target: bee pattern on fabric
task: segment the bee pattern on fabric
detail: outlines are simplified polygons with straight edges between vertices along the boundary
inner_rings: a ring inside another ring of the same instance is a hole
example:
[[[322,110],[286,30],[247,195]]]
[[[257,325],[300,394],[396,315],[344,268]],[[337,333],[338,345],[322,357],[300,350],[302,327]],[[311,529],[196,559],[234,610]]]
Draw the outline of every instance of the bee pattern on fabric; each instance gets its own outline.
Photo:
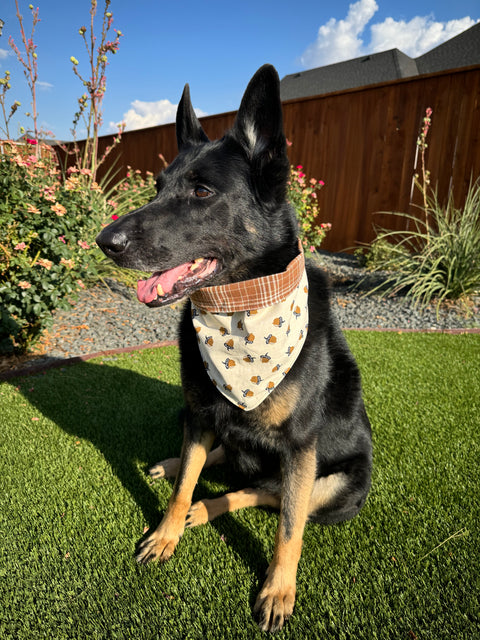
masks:
[[[285,290],[276,302],[265,306],[259,305],[255,308],[246,308],[236,311],[230,307],[221,311],[229,285],[223,285],[218,311],[211,301],[220,287],[209,287],[198,291],[191,296],[192,312],[192,322],[199,339],[198,344],[203,359],[208,365],[207,372],[219,392],[240,409],[249,411],[255,408],[275,390],[291,368],[302,349],[307,334],[308,320],[308,284],[302,253],[295,260],[302,261],[302,268],[285,296]],[[282,273],[236,284],[245,286],[244,305],[250,302],[248,292],[254,283],[261,281],[262,288],[268,292],[269,281]],[[215,308],[215,312],[201,306],[205,297],[202,292],[209,296],[209,304]]]

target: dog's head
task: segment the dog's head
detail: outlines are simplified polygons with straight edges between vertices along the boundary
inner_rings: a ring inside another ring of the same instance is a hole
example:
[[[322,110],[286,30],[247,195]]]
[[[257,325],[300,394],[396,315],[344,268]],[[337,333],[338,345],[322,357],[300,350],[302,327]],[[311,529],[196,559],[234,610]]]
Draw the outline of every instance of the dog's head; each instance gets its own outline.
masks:
[[[282,269],[295,256],[297,229],[295,215],[286,201],[286,189],[289,171],[283,127],[278,75],[272,66],[266,65],[258,70],[246,88],[233,128],[220,140],[210,142],[192,108],[187,84],[177,111],[176,130],[179,155],[157,178],[157,195],[151,202],[136,210],[123,216],[101,231],[96,240],[100,248],[120,266],[154,273],[152,277],[138,283],[138,299],[151,306],[158,306],[175,301],[201,287],[238,281],[269,274]]]

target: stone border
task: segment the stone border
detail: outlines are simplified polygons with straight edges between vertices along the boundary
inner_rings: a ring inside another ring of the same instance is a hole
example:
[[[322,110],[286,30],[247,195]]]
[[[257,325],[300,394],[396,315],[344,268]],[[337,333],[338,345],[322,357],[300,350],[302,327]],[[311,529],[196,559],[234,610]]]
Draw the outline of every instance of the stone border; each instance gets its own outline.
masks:
[[[51,369],[59,368],[87,361],[94,358],[105,356],[109,356],[169,346],[178,346],[178,340],[171,340],[145,344],[129,347],[100,351],[89,354],[65,358],[60,358],[54,361],[7,371],[0,373],[0,382],[6,381],[13,378],[37,375]],[[363,328],[342,328],[342,331],[360,331],[387,332],[400,334],[407,333],[454,334],[452,335],[467,334],[480,334],[480,328],[433,329],[429,329],[371,328],[365,327]]]
[[[0,382],[8,380],[13,378],[22,377],[39,374],[51,369],[59,368],[87,361],[91,359],[104,356],[108,356],[139,351],[147,349],[164,347],[169,346],[178,346],[178,341],[174,340],[170,341],[164,341],[153,343],[144,344],[136,346],[108,350],[104,350],[88,354],[66,358],[59,358],[51,362],[41,363],[37,365],[33,365],[0,373]]]

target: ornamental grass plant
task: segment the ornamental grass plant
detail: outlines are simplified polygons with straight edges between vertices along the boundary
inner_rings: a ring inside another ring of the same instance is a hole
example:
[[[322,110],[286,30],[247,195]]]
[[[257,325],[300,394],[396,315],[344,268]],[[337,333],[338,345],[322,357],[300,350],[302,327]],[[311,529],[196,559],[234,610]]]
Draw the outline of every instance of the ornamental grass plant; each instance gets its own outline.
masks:
[[[402,291],[418,305],[424,307],[436,300],[437,309],[443,301],[450,300],[456,301],[468,298],[480,292],[480,180],[470,184],[464,206],[457,209],[451,192],[445,207],[439,202],[436,193],[426,196],[427,208],[422,207],[420,215],[404,214],[391,214],[400,216],[411,223],[411,228],[406,231],[397,231],[381,230],[372,244],[370,259],[367,263],[372,269],[389,271],[390,274],[382,285],[382,295],[396,294]]]
[[[390,272],[385,281],[370,293],[380,292],[382,296],[393,295],[402,292],[417,305],[424,308],[436,300],[437,310],[445,300],[457,301],[468,298],[480,292],[480,178],[471,181],[462,207],[456,207],[452,189],[445,204],[439,201],[437,191],[430,187],[430,173],[426,167],[425,153],[428,146],[426,140],[431,124],[432,110],[428,107],[417,143],[417,153],[421,161],[421,175],[415,174],[413,186],[420,191],[422,202],[415,214],[383,212],[403,219],[406,230],[396,231],[380,228],[365,257],[366,265],[370,270]]]

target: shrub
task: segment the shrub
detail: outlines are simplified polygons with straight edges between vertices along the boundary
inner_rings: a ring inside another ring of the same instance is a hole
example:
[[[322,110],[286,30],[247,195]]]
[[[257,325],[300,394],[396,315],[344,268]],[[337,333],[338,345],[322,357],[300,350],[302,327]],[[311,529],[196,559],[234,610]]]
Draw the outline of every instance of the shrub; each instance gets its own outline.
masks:
[[[374,262],[374,269],[392,271],[384,284],[383,295],[393,294],[405,289],[406,296],[422,307],[428,305],[436,298],[438,307],[445,299],[458,300],[480,291],[480,181],[470,184],[464,205],[461,209],[455,207],[452,192],[445,206],[440,205],[436,194],[424,196],[427,208],[421,207],[423,213],[418,215],[398,214],[411,222],[412,229],[407,231],[380,231],[372,245],[370,257]],[[383,247],[382,251],[376,251],[378,247]]]
[[[425,163],[426,140],[431,124],[432,110],[428,107],[417,142],[421,163],[421,177],[414,175],[414,186],[420,191],[423,203],[419,208],[418,214],[395,213],[389,214],[403,217],[408,224],[408,231],[379,230],[366,257],[367,264],[375,270],[393,271],[382,286],[382,295],[396,294],[401,290],[418,305],[424,307],[437,299],[437,309],[445,299],[458,300],[480,291],[480,179],[470,183],[463,208],[456,208],[452,190],[445,205],[439,202],[436,192],[430,188],[430,175]]]
[[[70,300],[96,273],[96,264],[93,256],[95,235],[99,232],[107,210],[104,196],[96,183],[90,183],[89,171],[71,168],[63,180],[52,157],[38,158],[26,148],[22,155],[14,148],[9,152],[0,154],[0,350],[4,352],[9,350],[26,351],[50,323],[52,310],[58,307],[67,308]]]
[[[317,223],[320,212],[317,200],[317,193],[324,185],[324,181],[319,181],[313,178],[308,181],[301,165],[295,167],[291,167],[290,179],[288,183],[288,198],[295,209],[299,223],[299,234],[304,248],[309,248],[312,253],[320,247],[321,243],[325,237],[327,232],[331,229],[331,223]]]

